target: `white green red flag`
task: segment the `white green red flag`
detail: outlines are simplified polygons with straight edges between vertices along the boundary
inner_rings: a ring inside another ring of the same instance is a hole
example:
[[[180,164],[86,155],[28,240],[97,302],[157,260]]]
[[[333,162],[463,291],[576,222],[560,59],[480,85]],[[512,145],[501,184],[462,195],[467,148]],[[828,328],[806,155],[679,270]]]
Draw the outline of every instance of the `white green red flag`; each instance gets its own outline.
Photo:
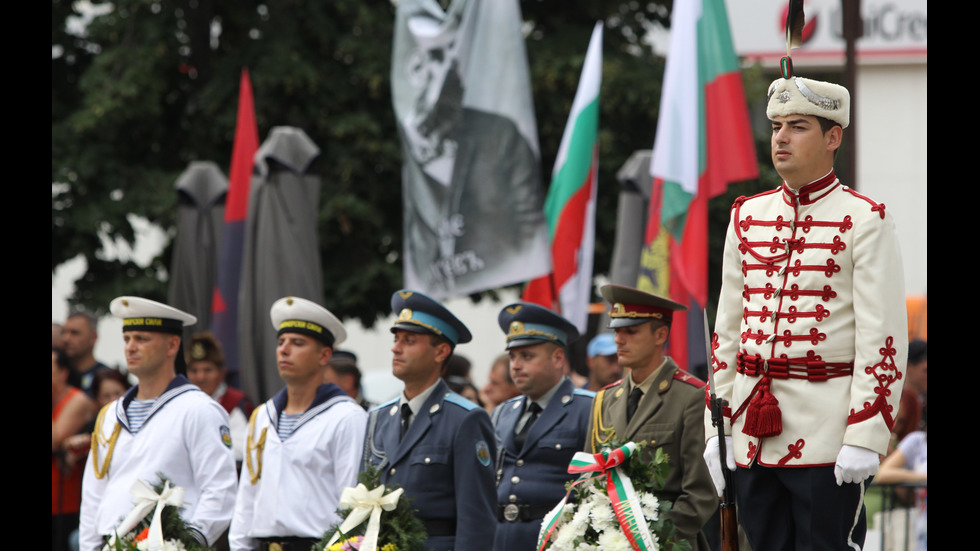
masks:
[[[529,282],[523,293],[523,300],[541,305],[558,312],[575,325],[582,335],[587,331],[588,308],[591,301],[595,229],[595,208],[597,188],[599,98],[602,68],[602,45],[603,23],[598,21],[595,26],[587,51],[578,87],[558,151],[551,182],[545,202],[545,214],[548,222],[552,261],[552,272]]]
[[[707,204],[709,199],[724,193],[729,183],[756,178],[758,169],[741,74],[733,44],[724,0],[692,0],[674,3],[671,25],[671,34],[651,167],[653,187],[638,287],[689,306],[690,310],[674,314],[668,354],[685,370],[705,359],[702,315],[708,296],[708,239]]]

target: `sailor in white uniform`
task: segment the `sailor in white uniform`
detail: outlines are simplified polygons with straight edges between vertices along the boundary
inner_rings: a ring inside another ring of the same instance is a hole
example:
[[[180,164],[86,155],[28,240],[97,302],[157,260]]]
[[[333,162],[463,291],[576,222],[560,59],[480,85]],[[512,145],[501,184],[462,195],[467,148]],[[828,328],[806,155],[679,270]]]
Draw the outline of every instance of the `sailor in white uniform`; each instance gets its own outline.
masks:
[[[110,303],[110,313],[123,320],[126,362],[129,370],[139,382],[122,397],[106,405],[98,415],[84,475],[80,520],[80,549],[84,551],[100,550],[119,523],[133,508],[135,498],[130,492],[136,482],[142,482],[151,487],[160,483],[158,472],[185,491],[182,519],[192,526],[192,533],[202,544],[213,545],[229,526],[234,506],[236,475],[227,414],[221,406],[182,375],[177,375],[177,363],[182,362],[181,337],[183,326],[197,323],[194,316],[160,303],[137,297],[123,296]]]
[[[279,373],[287,385],[279,393],[253,411],[246,434],[246,452],[229,537],[230,548],[234,551],[275,549],[308,551],[322,536],[327,529],[341,520],[336,514],[343,488],[356,486],[368,415],[359,404],[333,383],[322,383],[325,370],[335,347],[345,340],[346,333],[339,320],[323,306],[299,297],[283,297],[273,304],[270,313],[273,325],[278,332],[277,361]]]

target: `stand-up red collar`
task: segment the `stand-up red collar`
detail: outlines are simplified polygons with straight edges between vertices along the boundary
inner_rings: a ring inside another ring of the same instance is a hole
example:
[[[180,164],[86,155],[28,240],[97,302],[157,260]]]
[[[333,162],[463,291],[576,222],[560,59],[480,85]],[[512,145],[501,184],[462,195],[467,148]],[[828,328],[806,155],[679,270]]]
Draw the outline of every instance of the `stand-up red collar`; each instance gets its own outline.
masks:
[[[838,183],[834,170],[831,170],[827,175],[815,181],[805,185],[797,192],[788,187],[784,181],[782,185],[783,197],[787,204],[795,204],[797,200],[801,204],[811,204],[827,194]]]

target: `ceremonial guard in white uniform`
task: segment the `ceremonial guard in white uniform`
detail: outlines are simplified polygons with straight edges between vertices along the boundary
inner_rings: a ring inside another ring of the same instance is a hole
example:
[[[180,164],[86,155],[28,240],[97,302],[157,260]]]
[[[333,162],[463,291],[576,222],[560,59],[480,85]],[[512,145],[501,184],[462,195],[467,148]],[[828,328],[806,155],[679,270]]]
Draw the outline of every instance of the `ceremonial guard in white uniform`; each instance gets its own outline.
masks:
[[[368,414],[349,396],[333,383],[321,383],[334,347],[346,340],[346,333],[340,322],[331,312],[314,302],[298,297],[284,297],[275,302],[270,311],[273,326],[278,332],[277,367],[287,386],[252,412],[247,430],[245,466],[242,470],[229,538],[232,551],[256,550],[267,551],[308,551],[329,528],[342,520],[337,514],[341,492],[356,485]]]
[[[159,473],[184,490],[181,518],[190,524],[194,535],[202,544],[213,545],[228,527],[233,513],[236,481],[228,415],[221,406],[182,375],[177,375],[177,364],[184,361],[181,345],[182,326],[196,324],[196,317],[166,305],[138,297],[115,298],[110,305],[111,314],[122,319],[126,359],[129,371],[140,381],[122,397],[106,405],[99,414],[92,436],[92,446],[85,469],[80,520],[80,549],[84,551],[100,550],[121,521],[133,508],[136,499],[130,490],[139,482],[151,487],[160,483]]]
[[[391,330],[394,334],[392,372],[406,384],[400,397],[371,409],[363,463],[380,469],[382,484],[399,484],[429,534],[424,549],[435,551],[492,550],[497,523],[493,462],[496,452],[495,438],[489,416],[484,409],[450,390],[441,376],[456,344],[469,342],[472,337],[467,327],[438,302],[418,292],[403,289],[393,294],[391,304],[398,317]]]
[[[728,468],[734,471],[739,519],[754,549],[859,549],[864,539],[863,485],[877,472],[879,454],[885,454],[901,395],[907,350],[907,325],[902,266],[894,222],[885,206],[845,186],[834,174],[833,161],[849,118],[849,93],[837,84],[794,77],[777,79],[770,87],[767,115],[772,122],[772,159],[784,182],[779,188],[735,201],[726,237],[722,284],[715,327],[712,363],[717,394],[729,403],[724,413]],[[709,409],[704,420],[708,440],[705,455],[719,494],[723,486],[717,428],[712,428]]]
[[[580,337],[576,327],[558,314],[535,304],[519,302],[503,307],[498,316],[498,322],[505,334],[512,378],[523,394],[496,406],[491,417],[498,438],[497,483],[498,524],[494,549],[500,551],[535,551],[542,518],[566,495],[565,484],[578,476],[567,473],[573,454],[583,449],[587,441],[593,392],[576,388],[564,374],[569,365],[568,346]]]

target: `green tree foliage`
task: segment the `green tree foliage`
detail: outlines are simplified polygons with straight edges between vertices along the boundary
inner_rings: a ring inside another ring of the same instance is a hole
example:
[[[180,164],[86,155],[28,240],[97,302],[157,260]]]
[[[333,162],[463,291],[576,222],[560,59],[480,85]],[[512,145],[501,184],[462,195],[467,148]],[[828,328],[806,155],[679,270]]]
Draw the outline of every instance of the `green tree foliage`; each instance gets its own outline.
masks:
[[[322,179],[319,231],[326,303],[340,316],[358,318],[366,327],[388,312],[390,293],[401,286],[401,242],[400,150],[391,101],[389,77],[395,6],[388,0],[331,0],[327,3],[286,0],[223,2],[208,0],[91,2],[100,12],[81,33],[67,23],[81,14],[70,0],[52,0],[52,272],[65,261],[83,254],[88,268],[70,302],[101,314],[114,296],[131,293],[166,301],[170,245],[146,266],[105,254],[104,243],[134,245],[133,215],[141,216],[174,236],[176,200],[174,183],[192,160],[212,160],[227,172],[232,150],[241,69],[249,69],[261,142],[275,125],[301,127],[323,151],[310,170]],[[618,184],[614,175],[634,150],[651,148],[654,138],[664,64],[641,39],[651,25],[668,26],[671,1],[521,0],[542,156],[542,173],[548,183],[595,21],[606,22],[600,121],[600,164],[595,273],[607,272],[613,250]]]

